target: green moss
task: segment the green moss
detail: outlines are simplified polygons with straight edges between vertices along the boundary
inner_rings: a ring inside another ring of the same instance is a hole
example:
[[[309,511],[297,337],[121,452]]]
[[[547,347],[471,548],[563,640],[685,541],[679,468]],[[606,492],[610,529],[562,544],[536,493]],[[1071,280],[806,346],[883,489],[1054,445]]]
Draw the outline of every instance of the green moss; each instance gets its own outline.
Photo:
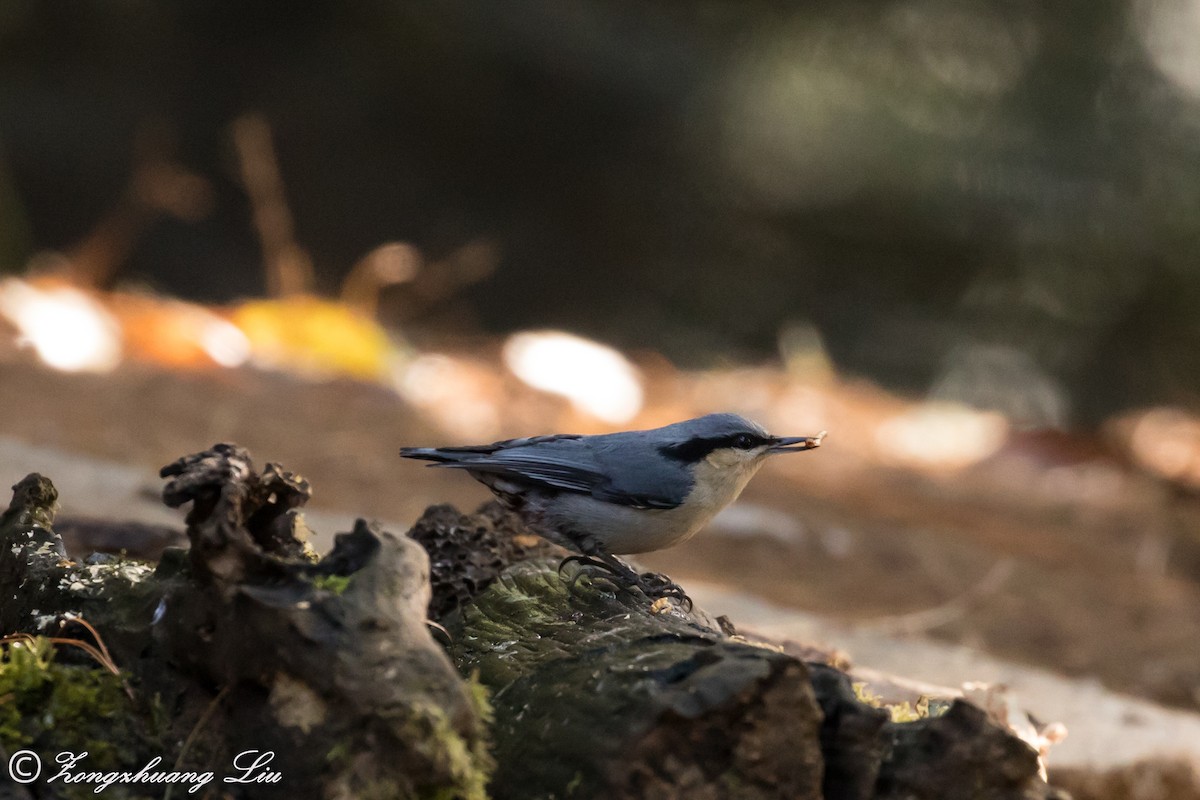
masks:
[[[8,750],[29,746],[49,733],[76,728],[93,716],[108,718],[116,715],[125,701],[118,678],[99,669],[65,666],[54,663],[54,645],[44,637],[27,642],[15,642],[6,646],[0,661],[0,696],[5,700],[0,706],[0,743]],[[99,752],[93,753],[98,760],[107,760],[111,746],[100,740]]]
[[[470,674],[466,681],[473,709],[485,727],[490,727],[494,719],[494,713],[490,697],[490,690],[480,681],[478,670]]]
[[[353,774],[352,756],[359,745],[352,736],[335,744],[325,755],[325,760],[333,772],[348,772],[341,777],[346,781],[344,788],[355,797],[369,800],[487,800],[486,788],[495,765],[489,750],[489,740],[482,730],[470,736],[465,736],[455,729],[445,711],[435,705],[424,705],[414,710],[408,724],[411,728],[400,739],[416,743],[435,774],[443,776],[439,782],[422,783],[418,778],[412,783],[388,779],[376,780],[363,784]],[[487,689],[473,676],[467,679],[468,696],[482,729],[491,723],[492,711]]]
[[[465,737],[453,726],[444,709],[429,704],[416,709],[411,724],[416,728],[408,740],[422,743],[425,749],[424,755],[439,766],[439,772],[450,777],[450,785],[424,786],[419,792],[419,798],[431,800],[487,800],[486,787],[496,764],[490,752],[486,728],[492,720],[492,710],[487,690],[474,674],[466,680],[468,693],[475,715],[480,721],[481,730],[475,736]]]
[[[351,583],[352,576],[330,575],[323,575],[313,578],[312,583],[317,590],[329,591],[336,595],[340,595],[344,593]]]
[[[494,764],[487,745],[487,738],[483,736],[476,737],[473,741],[468,741],[454,729],[444,711],[438,708],[428,711],[426,721],[430,726],[430,742],[438,748],[454,783],[453,787],[445,787],[439,792],[449,792],[448,797],[455,797],[464,800],[486,800],[486,789]],[[490,716],[490,704],[485,712]]]
[[[330,765],[336,770],[341,769],[348,761],[353,752],[352,744],[348,741],[341,741],[336,744],[326,753],[325,760]]]
[[[88,769],[107,770],[127,768],[144,763],[145,758],[160,747],[148,733],[151,726],[141,720],[125,692],[121,678],[99,667],[58,663],[54,645],[43,636],[30,641],[8,643],[0,652],[0,743],[8,753],[26,747],[37,752],[86,751]]]

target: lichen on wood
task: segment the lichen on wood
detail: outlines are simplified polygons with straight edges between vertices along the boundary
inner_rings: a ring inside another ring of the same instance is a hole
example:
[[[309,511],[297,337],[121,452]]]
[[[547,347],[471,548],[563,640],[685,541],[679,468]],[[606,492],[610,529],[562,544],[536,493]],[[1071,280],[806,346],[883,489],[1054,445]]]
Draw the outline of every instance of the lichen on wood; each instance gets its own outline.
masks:
[[[36,634],[70,614],[87,616],[112,648],[112,658],[126,671],[136,702],[130,713],[165,718],[164,742],[190,742],[188,752],[153,752],[123,744],[133,762],[155,755],[218,769],[244,748],[277,753],[270,767],[284,775],[280,784],[255,787],[246,797],[286,797],[300,791],[328,797],[440,797],[482,800],[491,765],[487,744],[487,704],[477,687],[463,680],[425,625],[429,593],[428,562],[419,545],[359,521],[324,559],[316,560],[303,539],[304,525],[298,511],[309,495],[306,481],[271,464],[259,474],[244,449],[220,445],[164,467],[164,499],[171,505],[188,504],[189,551],[167,550],[157,568],[117,557],[90,564],[70,561],[52,527],[56,494],[49,480],[34,475],[17,484],[13,503],[0,519],[0,592],[14,601],[2,604],[3,632]]]

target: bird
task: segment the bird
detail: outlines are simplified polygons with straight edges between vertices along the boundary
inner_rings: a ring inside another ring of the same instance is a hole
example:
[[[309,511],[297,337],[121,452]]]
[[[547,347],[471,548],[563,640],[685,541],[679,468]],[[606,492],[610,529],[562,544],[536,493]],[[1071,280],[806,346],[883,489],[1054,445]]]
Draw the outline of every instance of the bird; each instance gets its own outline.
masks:
[[[432,461],[431,467],[463,470],[486,486],[535,533],[573,552],[559,568],[573,561],[592,571],[601,571],[621,588],[638,588],[650,599],[669,597],[692,604],[680,587],[662,574],[637,572],[616,557],[665,549],[690,539],[722,509],[734,501],[768,458],[778,454],[807,451],[819,447],[825,435],[781,437],[771,435],[761,426],[734,413],[714,413],[657,428],[595,435],[558,434],[509,439],[483,445],[440,447],[403,447],[399,453],[405,458]]]

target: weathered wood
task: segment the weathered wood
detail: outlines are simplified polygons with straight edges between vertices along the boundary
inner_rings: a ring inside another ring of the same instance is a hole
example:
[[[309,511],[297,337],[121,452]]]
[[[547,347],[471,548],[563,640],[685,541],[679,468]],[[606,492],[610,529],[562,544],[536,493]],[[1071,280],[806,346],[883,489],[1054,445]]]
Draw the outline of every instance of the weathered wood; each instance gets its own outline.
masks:
[[[104,631],[104,639],[120,664],[129,664],[138,658],[150,640],[150,624],[160,593],[153,581],[153,566],[141,562],[105,557],[81,563],[68,560],[62,541],[53,529],[59,494],[49,479],[34,473],[13,486],[13,501],[0,518],[0,634],[23,632],[35,634],[88,636],[74,626],[60,624],[67,615],[80,615]]]
[[[1030,777],[1037,775],[1038,763],[1035,751],[1015,736],[991,722],[983,710],[962,700],[955,700],[943,715],[899,723],[888,722],[884,730],[890,740],[890,751],[882,762],[875,796],[881,800],[940,800],[948,797],[967,796],[975,800],[1042,800],[1046,798],[1069,799],[1063,794]]]
[[[826,664],[810,664],[810,675],[822,710],[823,720],[820,734],[825,763],[823,790],[825,800],[871,800],[875,795],[875,788],[888,746],[883,730],[890,717],[886,711],[866,705],[857,698],[847,674]]]
[[[474,674],[493,691],[495,751],[499,765],[491,788],[496,798],[618,797],[623,798],[825,798],[835,800],[912,797],[1029,800],[1056,796],[1038,776],[1037,754],[968,704],[953,704],[945,717],[893,724],[888,713],[859,701],[846,674],[826,664],[807,664],[776,649],[732,636],[702,610],[687,611],[675,605],[654,606],[642,595],[612,591],[608,583],[581,579],[573,589],[557,569],[562,553],[531,545],[518,519],[491,505],[475,515],[461,515],[444,506],[431,509],[409,534],[435,553],[433,600],[450,635],[450,651],[463,674]]]
[[[130,767],[154,754],[174,759],[184,738],[194,741],[181,763],[201,767],[219,765],[240,749],[275,749],[284,784],[256,788],[242,796],[483,797],[491,756],[498,762],[490,791],[495,798],[756,798],[1045,800],[1056,795],[1038,778],[1036,753],[973,707],[955,702],[940,716],[901,723],[859,700],[845,673],[733,635],[731,627],[704,613],[614,590],[607,582],[558,574],[562,552],[536,537],[496,505],[470,516],[445,506],[431,508],[405,539],[360,524],[320,561],[306,548],[299,508],[308,497],[307,483],[273,464],[257,473],[244,450],[220,446],[168,466],[165,499],[174,506],[189,503],[187,552],[169,548],[157,568],[109,556],[83,565],[67,559],[53,528],[56,493],[47,479],[32,475],[16,487],[13,504],[0,518],[0,618],[4,632],[83,634],[57,625],[66,613],[81,613],[98,627],[135,693],[129,714],[168,719],[153,745],[130,742]],[[487,712],[462,674],[492,690],[492,754],[485,753]],[[432,608],[447,630],[449,656],[429,637],[425,609]]]
[[[482,799],[491,758],[486,751],[486,706],[427,632],[425,612],[429,599],[428,562],[421,548],[408,539],[375,530],[362,521],[319,561],[305,549],[297,509],[308,496],[305,482],[273,465],[258,474],[243,449],[220,445],[163,469],[172,479],[163,493],[170,505],[193,504],[188,517],[189,552],[169,550],[156,570],[118,558],[92,566],[68,561],[52,528],[55,493],[49,481],[34,475],[17,485],[13,504],[0,520],[0,592],[15,599],[0,610],[4,632],[59,633],[57,619],[69,612],[87,617],[111,646],[113,659],[130,673],[135,700],[128,713],[165,713],[171,721],[157,746],[170,746],[174,753],[130,744],[126,767],[136,768],[155,755],[174,761],[180,741],[196,739],[182,764],[199,768],[229,767],[235,754],[248,749],[276,752],[270,767],[283,775],[279,784],[253,786],[235,797],[414,797],[430,795]]]
[[[781,653],[732,640],[692,616],[669,612],[651,614],[644,596],[608,596],[593,586],[570,592],[553,562],[534,561],[509,568],[448,625],[452,641],[451,652],[460,667],[494,690],[496,753],[499,765],[493,789],[496,797],[559,797],[572,784],[580,796],[655,797],[820,797],[821,757],[817,732],[822,720],[803,664]]]

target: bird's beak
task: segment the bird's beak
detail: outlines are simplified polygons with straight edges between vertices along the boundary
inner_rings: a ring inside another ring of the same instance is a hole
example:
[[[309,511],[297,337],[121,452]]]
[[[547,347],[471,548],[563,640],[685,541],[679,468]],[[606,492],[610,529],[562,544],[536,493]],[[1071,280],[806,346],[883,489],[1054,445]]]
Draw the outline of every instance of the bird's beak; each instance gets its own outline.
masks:
[[[826,435],[826,431],[822,431],[816,437],[776,437],[768,449],[768,453],[800,452],[817,448],[821,445],[823,439]]]

